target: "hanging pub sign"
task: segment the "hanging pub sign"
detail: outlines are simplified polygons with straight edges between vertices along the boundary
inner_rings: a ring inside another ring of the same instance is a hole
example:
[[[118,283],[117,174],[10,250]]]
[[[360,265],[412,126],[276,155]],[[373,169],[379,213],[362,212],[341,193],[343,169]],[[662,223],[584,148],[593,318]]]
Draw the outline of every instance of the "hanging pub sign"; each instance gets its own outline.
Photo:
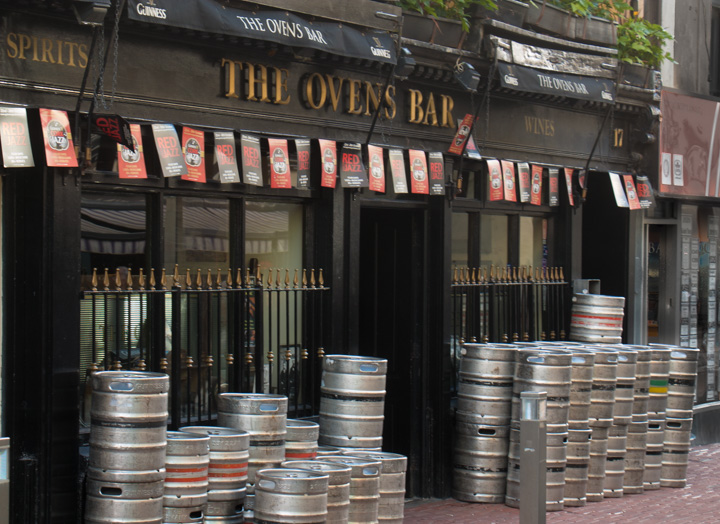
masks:
[[[638,175],[636,181],[637,192],[641,208],[646,209],[653,207],[655,204],[653,189],[647,176],[643,175]]]
[[[270,162],[270,187],[275,188],[290,189],[292,186],[288,148],[287,140],[283,139],[268,139]]]
[[[461,155],[466,141],[470,138],[470,129],[473,119],[473,114],[466,114],[462,120],[458,120],[457,130],[448,151],[448,153],[456,155]]]
[[[573,193],[572,188],[572,177],[574,170],[571,168],[564,168],[564,172],[569,204],[571,206],[575,206]]]
[[[489,186],[489,201],[499,201],[503,199],[503,186],[502,173],[500,161],[493,159],[487,159]]]
[[[619,174],[611,172],[610,171],[609,175],[611,183],[617,206],[624,208],[629,208],[629,204],[625,190]]]
[[[134,146],[130,125],[125,119],[118,115],[102,114],[92,114],[92,124],[95,130],[114,141],[132,150]]]
[[[179,176],[187,174],[187,170],[182,153],[182,149],[180,143],[175,127],[171,124],[155,123],[152,127],[154,137],[159,159],[164,177],[170,177]]]
[[[142,143],[141,128],[139,124],[131,124],[130,126],[133,148],[129,148],[119,143],[117,144],[118,168],[119,178],[124,179],[147,179],[147,174]]]
[[[501,163],[503,176],[504,194],[504,200],[513,202],[517,202],[516,190],[515,171],[513,162],[502,160]]]
[[[373,191],[384,193],[386,191],[385,186],[385,176],[383,147],[368,145],[367,149],[369,165],[369,189]]]
[[[243,175],[242,179],[245,184],[257,186],[263,186],[263,181],[261,155],[260,140],[257,136],[249,134],[241,134],[241,147],[242,153],[241,158]]]
[[[542,173],[543,169],[542,166],[532,165],[531,172],[531,192],[530,203],[533,205],[541,205],[542,201]]]
[[[28,128],[26,108],[0,107],[0,139],[2,147],[3,163],[4,167],[34,167],[34,163]]]
[[[443,154],[440,152],[430,152],[428,156],[429,162],[430,184],[429,190],[431,195],[445,195],[445,180]]]
[[[389,152],[389,158],[391,169],[394,192],[397,194],[401,194],[408,193],[407,179],[406,175],[403,151],[399,149],[391,149]]]
[[[310,174],[311,156],[310,139],[295,139],[295,143],[297,154],[297,187],[300,189],[310,189]]]
[[[368,179],[362,159],[362,151],[361,144],[357,143],[345,143],[342,148],[341,155],[341,169],[340,174],[342,187],[347,188],[347,187],[354,188],[368,187]]]
[[[429,194],[429,187],[427,171],[427,160],[424,151],[411,149],[409,152],[409,158],[411,173],[411,192],[419,194]]]
[[[530,202],[531,191],[530,186],[530,169],[528,163],[518,163],[518,177],[520,197],[520,202],[525,203]]]
[[[318,141],[320,148],[322,169],[321,180],[321,187],[335,188],[336,184],[337,168],[337,157],[336,142],[332,140],[319,139]]]
[[[628,174],[623,175],[623,180],[626,191],[628,201],[630,210],[637,210],[641,209],[641,207],[636,188],[633,179],[632,175]]]
[[[41,108],[40,113],[44,139],[47,165],[50,167],[77,167],[78,165],[71,134],[68,116],[65,111],[57,110],[53,110]]]
[[[548,171],[549,171],[549,206],[556,207],[560,205],[559,198],[559,168],[555,168],[551,167]]]
[[[187,171],[187,174],[180,176],[184,180],[203,183],[207,182],[206,181],[204,133],[205,132],[187,127],[183,127],[182,138],[182,149]]]
[[[214,131],[215,157],[215,162],[217,170],[217,175],[221,183],[235,183],[240,182],[240,177],[237,163],[234,133],[231,131]]]

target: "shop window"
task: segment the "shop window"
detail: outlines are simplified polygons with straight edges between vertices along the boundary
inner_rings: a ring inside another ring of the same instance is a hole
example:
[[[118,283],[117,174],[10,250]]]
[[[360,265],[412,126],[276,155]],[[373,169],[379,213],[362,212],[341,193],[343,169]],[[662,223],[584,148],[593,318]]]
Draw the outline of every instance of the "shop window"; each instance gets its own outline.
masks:
[[[720,0],[713,0],[711,15],[711,35],[710,58],[710,70],[709,74],[710,86],[710,94],[714,96],[720,96]]]
[[[456,268],[461,267],[465,267],[469,265],[468,258],[468,252],[469,230],[468,225],[470,216],[466,213],[452,213],[452,222],[452,267]]]
[[[504,215],[482,215],[480,219],[480,266],[485,266],[489,268],[490,266],[501,267],[505,266],[509,263],[508,256],[508,244],[509,240],[508,235],[508,216]]]
[[[547,240],[547,219],[536,217],[520,216],[520,223],[519,248],[519,265],[522,266],[542,267],[544,258],[546,258]]]

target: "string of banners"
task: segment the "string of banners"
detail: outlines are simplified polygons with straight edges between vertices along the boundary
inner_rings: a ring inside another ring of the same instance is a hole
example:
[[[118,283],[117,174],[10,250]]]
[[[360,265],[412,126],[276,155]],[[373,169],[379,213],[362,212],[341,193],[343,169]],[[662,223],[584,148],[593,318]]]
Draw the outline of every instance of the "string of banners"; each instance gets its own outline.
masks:
[[[150,126],[163,177],[176,177],[198,183],[206,183],[211,178],[222,183],[237,183],[283,189],[310,189],[312,140],[305,138],[291,139],[267,138],[268,155],[263,159],[260,136],[241,132],[238,152],[235,131],[211,131],[214,147],[212,169],[206,165],[206,131],[183,126],[180,133],[173,124],[155,123]],[[339,147],[335,140],[318,139],[321,170],[320,187],[335,188],[339,177],[342,188],[366,188],[378,192],[386,192],[386,165],[395,193],[445,195],[445,167],[442,153],[411,149],[407,151],[408,166],[403,149],[389,148],[386,162],[385,147],[374,145],[363,146],[358,143],[344,143]],[[93,121],[93,129],[117,141],[117,160],[119,179],[143,179],[148,177],[141,128],[140,124],[128,124],[116,116],[107,116]],[[34,167],[25,108],[0,108],[0,137],[4,167]],[[65,111],[40,109],[47,165],[51,167],[78,167],[68,115]],[[294,148],[295,160],[291,168],[290,149]]]
[[[542,205],[543,183],[543,174],[544,166],[522,162],[515,163],[511,161],[494,159],[486,159],[488,170],[488,200],[527,203],[534,205]],[[647,209],[655,204],[653,191],[647,176],[641,175],[621,174],[610,172],[609,174],[617,205],[632,210]],[[552,207],[560,206],[560,184],[564,182],[569,206],[576,206],[576,201],[572,180],[576,180],[581,191],[586,189],[586,175],[584,171],[563,167],[547,167],[548,175],[547,204]]]

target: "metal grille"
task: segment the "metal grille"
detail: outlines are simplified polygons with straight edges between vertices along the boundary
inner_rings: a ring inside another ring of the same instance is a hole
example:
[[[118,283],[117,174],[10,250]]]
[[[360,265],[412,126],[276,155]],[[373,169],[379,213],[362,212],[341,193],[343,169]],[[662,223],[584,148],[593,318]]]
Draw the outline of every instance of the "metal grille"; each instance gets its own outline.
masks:
[[[81,364],[84,369],[84,392],[81,400],[83,421],[89,421],[90,382],[88,378],[94,371],[112,369],[144,370],[164,372],[170,374],[170,429],[184,425],[213,423],[216,417],[216,394],[221,391],[274,393],[289,396],[289,416],[302,417],[316,414],[321,364],[323,356],[322,318],[323,298],[329,288],[324,285],[322,270],[277,270],[251,275],[249,271],[240,269],[204,273],[200,270],[180,275],[177,266],[171,276],[151,270],[149,279],[140,271],[138,275],[94,271],[90,290],[83,291],[81,301]]]

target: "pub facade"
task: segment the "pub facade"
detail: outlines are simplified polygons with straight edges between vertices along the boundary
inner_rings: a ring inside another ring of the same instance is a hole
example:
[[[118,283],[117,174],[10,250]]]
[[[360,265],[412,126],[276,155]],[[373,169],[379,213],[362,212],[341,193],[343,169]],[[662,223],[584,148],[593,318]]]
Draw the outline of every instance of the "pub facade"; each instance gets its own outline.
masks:
[[[320,2],[193,2],[44,2],[1,2],[0,120],[2,153],[2,435],[11,437],[10,511],[13,522],[73,522],[82,518],[82,483],[88,455],[90,375],[101,368],[164,371],[171,375],[170,428],[216,421],[215,395],[222,391],[281,393],[289,397],[291,418],[317,416],[322,358],[330,353],[367,355],[388,358],[383,449],[409,456],[407,497],[446,497],[450,494],[453,403],[457,359],[463,342],[567,339],[572,282],[584,279],[586,204],[592,221],[602,220],[614,172],[629,195],[637,180],[634,131],[657,101],[655,85],[630,86],[622,80],[613,48],[563,40],[483,19],[475,21],[473,45],[441,45],[409,34],[401,10],[391,4],[359,0],[352,11]]]

